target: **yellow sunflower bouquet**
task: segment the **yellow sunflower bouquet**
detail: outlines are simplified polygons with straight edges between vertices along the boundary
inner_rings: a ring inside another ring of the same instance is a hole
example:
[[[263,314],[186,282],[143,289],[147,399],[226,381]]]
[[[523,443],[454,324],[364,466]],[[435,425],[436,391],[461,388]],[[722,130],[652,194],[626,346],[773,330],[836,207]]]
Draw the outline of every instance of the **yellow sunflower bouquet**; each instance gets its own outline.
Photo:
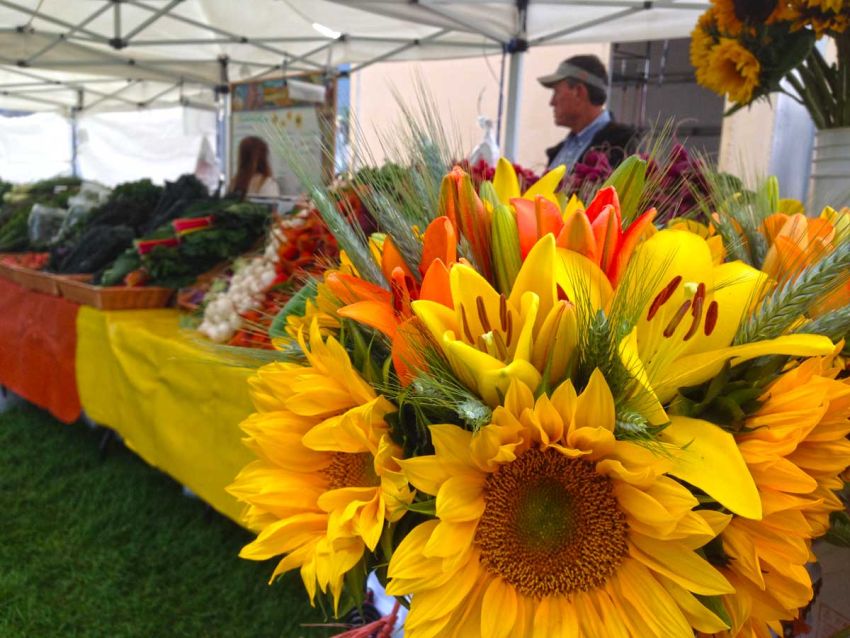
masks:
[[[826,533],[831,513],[842,509],[840,476],[850,463],[850,384],[844,379],[840,337],[850,325],[847,306],[836,307],[827,331],[809,311],[845,282],[850,253],[845,234],[833,233],[830,251],[820,251],[794,273],[795,285],[736,256],[731,216],[718,217],[713,226],[685,223],[655,228],[656,210],[639,210],[647,187],[645,161],[628,159],[587,204],[555,193],[563,172],[552,171],[523,193],[509,161],[500,160],[494,179],[477,189],[459,167],[443,175],[425,153],[391,189],[374,183],[371,197],[379,232],[366,237],[317,186],[311,194],[345,253],[340,265],[306,288],[284,311],[277,339],[282,360],[260,368],[250,387],[257,411],[241,425],[258,459],[244,469],[229,490],[246,504],[246,523],[259,534],[241,553],[248,559],[281,558],[271,578],[297,568],[312,602],[327,600],[335,616],[362,602],[366,574],[372,571],[409,611],[403,627],[407,637],[616,637],[770,636],[812,599],[811,540]]]
[[[731,112],[773,92],[784,92],[805,106],[819,130],[850,126],[850,3],[846,0],[765,0],[761,1],[713,0],[711,6],[700,18],[692,34],[690,55],[698,83],[721,95],[726,95],[733,104]],[[826,36],[836,44],[836,62],[828,64],[816,42]]]

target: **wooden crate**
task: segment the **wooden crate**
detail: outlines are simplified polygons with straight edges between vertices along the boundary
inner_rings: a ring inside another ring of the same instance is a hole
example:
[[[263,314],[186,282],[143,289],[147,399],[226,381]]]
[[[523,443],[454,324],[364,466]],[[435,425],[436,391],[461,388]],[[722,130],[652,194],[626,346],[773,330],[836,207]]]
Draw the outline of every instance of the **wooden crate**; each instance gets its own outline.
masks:
[[[174,291],[168,288],[152,287],[133,287],[119,286],[107,287],[95,286],[85,282],[67,278],[58,279],[59,292],[62,296],[74,302],[104,310],[114,310],[160,308],[168,305]]]
[[[10,279],[19,285],[30,290],[53,296],[59,296],[59,292],[56,277],[50,273],[14,265],[5,264],[6,278]]]
[[[12,266],[1,261],[0,262],[0,277],[10,281],[15,282],[13,268]]]

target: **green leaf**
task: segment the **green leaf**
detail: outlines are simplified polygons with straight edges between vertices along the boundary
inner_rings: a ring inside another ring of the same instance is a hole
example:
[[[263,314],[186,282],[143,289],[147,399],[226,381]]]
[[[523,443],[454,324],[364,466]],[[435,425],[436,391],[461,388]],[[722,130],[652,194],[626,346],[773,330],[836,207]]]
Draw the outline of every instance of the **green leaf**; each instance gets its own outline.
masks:
[[[345,592],[351,597],[353,606],[361,608],[365,599],[367,572],[365,560],[361,560],[350,570],[345,575]]]
[[[435,498],[422,501],[413,502],[407,505],[407,510],[431,516],[436,516],[436,499]]]
[[[723,620],[728,626],[732,627],[733,625],[731,617],[723,604],[720,596],[706,596],[697,594],[696,597],[704,606]]]
[[[830,516],[830,527],[825,536],[825,540],[831,544],[841,547],[850,548],[850,515],[844,510],[839,512],[833,512]]]
[[[307,300],[315,299],[317,292],[317,280],[310,279],[302,288],[297,291],[277,314],[271,324],[269,331],[270,337],[285,337],[287,334],[285,329],[288,316],[295,314],[302,315],[305,313]]]

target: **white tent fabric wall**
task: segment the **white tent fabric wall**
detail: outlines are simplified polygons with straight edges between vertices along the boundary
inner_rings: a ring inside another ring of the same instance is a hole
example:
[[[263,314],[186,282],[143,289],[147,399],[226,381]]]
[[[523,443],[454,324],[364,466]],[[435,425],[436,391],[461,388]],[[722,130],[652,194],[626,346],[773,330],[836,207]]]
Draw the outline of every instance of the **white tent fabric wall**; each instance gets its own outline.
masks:
[[[0,178],[13,182],[29,182],[71,173],[71,130],[69,122],[63,116],[53,113],[37,113],[29,115],[14,117],[0,117]]]
[[[216,115],[210,112],[180,107],[86,115],[79,118],[78,160],[82,177],[112,186],[118,183],[147,177],[156,183],[174,179],[181,174],[194,171],[204,138],[215,147]]]

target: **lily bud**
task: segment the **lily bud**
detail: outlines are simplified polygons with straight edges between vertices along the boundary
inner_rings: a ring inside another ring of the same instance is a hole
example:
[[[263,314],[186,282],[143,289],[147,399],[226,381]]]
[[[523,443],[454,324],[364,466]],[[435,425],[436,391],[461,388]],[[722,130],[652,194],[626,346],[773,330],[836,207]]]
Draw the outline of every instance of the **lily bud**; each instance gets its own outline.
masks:
[[[560,300],[555,304],[546,317],[535,340],[532,357],[532,363],[542,374],[544,387],[555,387],[566,377],[578,343],[578,328],[576,312],[573,304],[565,300]]]
[[[439,202],[439,212],[449,218],[458,230],[467,240],[471,249],[472,256],[481,272],[487,279],[491,278],[492,272],[489,240],[490,236],[490,220],[483,203],[474,189],[470,177],[459,167],[455,166],[442,180]]]
[[[637,214],[639,202],[645,186],[647,162],[636,155],[632,155],[624,160],[604,183],[602,188],[613,187],[619,197],[621,217],[627,222],[633,220]]]
[[[479,195],[485,205],[489,204],[492,210],[501,203],[493,183],[489,181],[483,181],[479,188]]]
[[[492,226],[492,246],[495,275],[498,288],[504,294],[509,294],[522,264],[517,224],[514,215],[508,207],[502,204],[497,204],[494,208]]]

